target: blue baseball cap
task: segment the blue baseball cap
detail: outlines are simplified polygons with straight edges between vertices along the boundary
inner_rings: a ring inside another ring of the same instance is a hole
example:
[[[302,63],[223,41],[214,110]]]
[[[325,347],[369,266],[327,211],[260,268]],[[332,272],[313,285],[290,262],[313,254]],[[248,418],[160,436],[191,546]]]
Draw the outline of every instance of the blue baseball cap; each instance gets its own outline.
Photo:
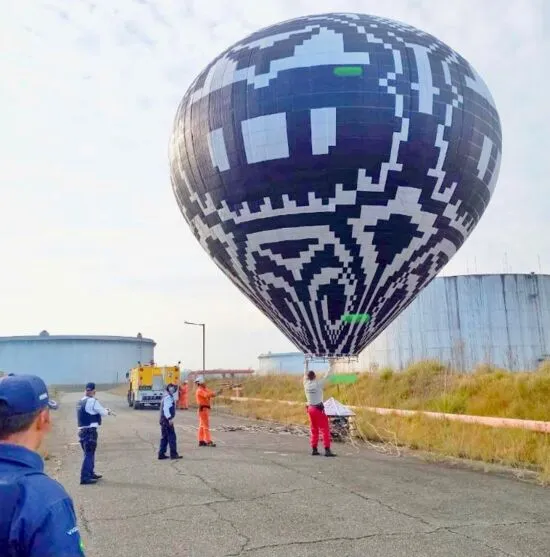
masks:
[[[40,377],[32,375],[16,375],[3,377],[0,381],[0,401],[4,402],[7,406],[9,415],[15,415],[31,413],[47,407],[54,410],[58,407],[58,403],[50,399],[46,385]]]

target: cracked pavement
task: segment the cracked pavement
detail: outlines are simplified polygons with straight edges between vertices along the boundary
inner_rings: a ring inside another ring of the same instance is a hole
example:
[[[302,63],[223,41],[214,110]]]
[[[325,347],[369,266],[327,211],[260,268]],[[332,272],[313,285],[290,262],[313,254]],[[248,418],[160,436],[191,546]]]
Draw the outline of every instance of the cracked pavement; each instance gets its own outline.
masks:
[[[339,458],[310,457],[306,437],[240,429],[248,420],[214,414],[211,421],[216,448],[198,448],[196,438],[196,414],[193,410],[176,414],[178,446],[182,461],[156,460],[159,437],[158,411],[129,409],[123,398],[107,393],[98,393],[98,399],[117,413],[116,417],[106,417],[100,432],[95,471],[105,476],[96,486],[79,486],[79,472],[82,456],[76,435],[75,404],[81,394],[65,393],[55,417],[55,429],[49,444],[53,457],[46,463],[51,474],[63,483],[73,497],[87,556],[134,557],[157,553],[195,557],[268,557],[275,556],[294,557],[325,556],[360,557],[379,555],[387,557],[500,557],[548,557],[550,553],[550,490],[509,477],[431,463],[409,456],[397,457],[337,443],[333,447]]]

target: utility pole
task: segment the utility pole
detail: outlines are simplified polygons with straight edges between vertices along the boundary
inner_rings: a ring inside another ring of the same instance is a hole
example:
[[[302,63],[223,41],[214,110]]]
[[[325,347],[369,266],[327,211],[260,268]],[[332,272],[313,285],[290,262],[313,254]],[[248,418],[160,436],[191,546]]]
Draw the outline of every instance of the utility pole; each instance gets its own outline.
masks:
[[[202,327],[202,364],[203,372],[204,372],[206,368],[205,363],[205,323],[197,323],[186,321],[184,321],[185,324],[198,326]]]

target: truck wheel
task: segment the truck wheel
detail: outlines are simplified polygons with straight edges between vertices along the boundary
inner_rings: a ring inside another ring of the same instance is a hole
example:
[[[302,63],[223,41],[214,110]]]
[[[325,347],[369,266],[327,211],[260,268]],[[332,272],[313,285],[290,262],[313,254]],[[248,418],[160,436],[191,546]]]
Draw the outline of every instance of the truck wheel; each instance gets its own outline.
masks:
[[[135,401],[134,402],[134,410],[137,410],[141,408],[141,404],[139,402]]]
[[[127,396],[128,406],[131,407],[133,406],[133,402],[132,397],[130,393],[129,392]]]

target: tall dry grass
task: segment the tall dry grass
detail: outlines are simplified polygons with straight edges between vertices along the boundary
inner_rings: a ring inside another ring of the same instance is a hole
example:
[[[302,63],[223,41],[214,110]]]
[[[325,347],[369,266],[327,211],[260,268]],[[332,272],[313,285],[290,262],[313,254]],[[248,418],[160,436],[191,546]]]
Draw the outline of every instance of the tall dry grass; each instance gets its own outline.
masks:
[[[468,374],[453,373],[437,361],[423,361],[412,365],[404,371],[398,373],[388,368],[377,373],[361,373],[356,383],[347,385],[326,385],[325,397],[333,396],[345,404],[363,406],[433,411],[464,414],[550,421],[550,362],[535,371],[516,373],[486,366],[481,367]],[[273,375],[247,379],[243,381],[243,396],[287,400],[304,401],[302,377]]]
[[[516,429],[502,429],[473,424],[435,420],[420,416],[409,417],[383,416],[366,412],[359,412],[356,419],[358,428],[362,437],[368,440],[386,442],[397,441],[407,447],[438,453],[442,455],[499,464],[516,468],[525,468],[537,471],[542,482],[546,483],[550,482],[550,440],[548,434]]]

